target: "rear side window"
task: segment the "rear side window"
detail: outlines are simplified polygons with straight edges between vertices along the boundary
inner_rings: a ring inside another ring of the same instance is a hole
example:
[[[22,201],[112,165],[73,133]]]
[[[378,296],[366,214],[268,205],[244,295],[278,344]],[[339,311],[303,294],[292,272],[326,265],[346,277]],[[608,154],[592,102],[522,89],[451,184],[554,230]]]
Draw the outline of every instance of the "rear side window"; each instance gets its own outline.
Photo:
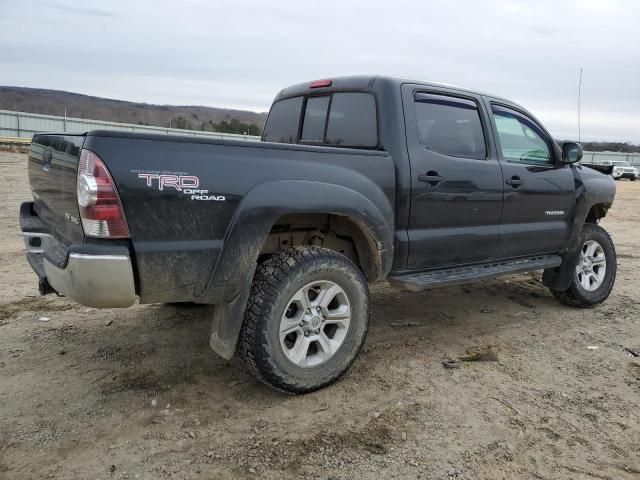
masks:
[[[332,96],[330,112],[326,135],[326,144],[354,147],[367,147],[374,148],[377,144],[377,121],[375,99],[370,93],[337,93]]]
[[[294,97],[276,102],[272,107],[266,123],[263,135],[263,140],[268,142],[285,143],[297,143],[298,128],[302,106],[303,97]]]
[[[357,148],[376,148],[378,144],[376,104],[373,94],[359,92],[342,92],[319,96],[295,97],[279,101],[272,106],[263,135],[263,140],[268,142],[291,143],[306,143]],[[300,129],[299,122],[303,122]]]
[[[414,96],[415,103],[419,140],[428,149],[441,154],[458,157],[482,159],[486,158],[486,147],[484,135],[477,104],[471,100],[434,94],[418,93]]]

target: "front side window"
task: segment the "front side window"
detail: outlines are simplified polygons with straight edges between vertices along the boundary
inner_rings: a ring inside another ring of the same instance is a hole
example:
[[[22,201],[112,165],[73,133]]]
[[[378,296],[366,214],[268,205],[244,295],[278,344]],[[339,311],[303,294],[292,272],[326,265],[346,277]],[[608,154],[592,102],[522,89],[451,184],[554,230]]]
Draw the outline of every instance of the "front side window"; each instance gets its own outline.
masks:
[[[421,143],[428,149],[441,154],[458,157],[482,159],[486,158],[486,148],[484,135],[477,104],[471,100],[435,94],[416,93],[414,97],[419,139]]]
[[[529,164],[547,164],[552,163],[551,150],[545,134],[532,120],[517,111],[493,104],[492,110],[497,130],[502,157],[507,161],[511,162]]]

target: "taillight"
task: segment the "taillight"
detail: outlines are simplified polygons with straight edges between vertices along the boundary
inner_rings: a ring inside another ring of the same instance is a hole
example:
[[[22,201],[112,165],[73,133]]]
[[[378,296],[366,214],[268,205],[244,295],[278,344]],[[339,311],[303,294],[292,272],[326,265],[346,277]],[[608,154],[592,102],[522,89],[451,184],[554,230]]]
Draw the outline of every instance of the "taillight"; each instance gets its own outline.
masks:
[[[83,228],[86,235],[94,237],[107,238],[126,238],[130,236],[119,196],[112,178],[104,164],[98,156],[89,150],[81,149],[77,180],[77,199]]]

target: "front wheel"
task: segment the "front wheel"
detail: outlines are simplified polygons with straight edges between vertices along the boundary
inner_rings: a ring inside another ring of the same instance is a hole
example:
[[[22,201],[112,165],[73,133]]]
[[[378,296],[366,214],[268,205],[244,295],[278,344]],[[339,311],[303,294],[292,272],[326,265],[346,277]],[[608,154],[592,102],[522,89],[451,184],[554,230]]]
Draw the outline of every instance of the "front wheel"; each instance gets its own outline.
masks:
[[[258,379],[279,390],[297,394],[310,392],[324,387],[338,380],[350,367],[362,347],[368,330],[370,311],[368,286],[362,273],[348,258],[331,250],[315,247],[297,247],[288,250],[261,263],[256,270],[240,336],[239,349],[245,358],[250,370]]]
[[[582,230],[580,238],[581,249],[577,263],[574,268],[573,277],[569,289],[565,291],[551,290],[554,296],[564,304],[583,307],[591,307],[604,301],[609,295],[615,282],[617,268],[615,247],[608,233],[602,228],[594,224],[585,224]]]

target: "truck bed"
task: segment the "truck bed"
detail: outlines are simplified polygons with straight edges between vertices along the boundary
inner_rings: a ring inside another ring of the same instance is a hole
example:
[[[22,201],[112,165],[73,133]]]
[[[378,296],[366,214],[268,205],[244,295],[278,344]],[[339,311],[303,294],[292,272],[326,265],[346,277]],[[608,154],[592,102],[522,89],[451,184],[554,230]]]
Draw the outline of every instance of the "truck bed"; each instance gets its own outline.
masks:
[[[111,131],[91,131],[81,135],[47,134],[35,135],[29,161],[29,174],[34,196],[33,212],[50,227],[67,252],[72,245],[114,245],[127,247],[131,254],[136,280],[136,292],[142,303],[198,301],[212,303],[232,300],[244,278],[235,277],[245,271],[252,255],[240,254],[252,249],[252,241],[264,235],[267,223],[277,221],[284,205],[295,203],[300,213],[318,203],[331,204],[327,188],[313,188],[322,185],[330,185],[343,194],[334,196],[337,202],[342,195],[355,196],[368,200],[355,207],[361,217],[377,217],[392,227],[395,192],[394,164],[389,154],[383,151],[239,141]],[[119,241],[95,239],[83,235],[76,198],[76,174],[80,149],[88,149],[102,159],[114,180],[123,206],[131,238]],[[233,236],[233,227],[240,219],[244,214],[242,234]],[[220,260],[220,253],[226,245],[231,255]],[[211,288],[215,275],[217,288]]]

